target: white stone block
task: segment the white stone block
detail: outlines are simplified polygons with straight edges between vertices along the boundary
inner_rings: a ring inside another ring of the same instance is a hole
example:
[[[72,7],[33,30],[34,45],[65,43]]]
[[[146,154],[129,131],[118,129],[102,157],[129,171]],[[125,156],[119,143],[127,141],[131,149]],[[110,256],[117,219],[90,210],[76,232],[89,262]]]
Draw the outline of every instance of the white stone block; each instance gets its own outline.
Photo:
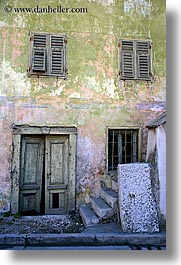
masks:
[[[150,169],[149,164],[145,163],[132,163],[130,164],[124,164],[118,165],[118,180],[119,198],[120,216],[123,232],[148,232],[159,232],[158,218],[155,199],[153,195],[152,190],[150,174]]]

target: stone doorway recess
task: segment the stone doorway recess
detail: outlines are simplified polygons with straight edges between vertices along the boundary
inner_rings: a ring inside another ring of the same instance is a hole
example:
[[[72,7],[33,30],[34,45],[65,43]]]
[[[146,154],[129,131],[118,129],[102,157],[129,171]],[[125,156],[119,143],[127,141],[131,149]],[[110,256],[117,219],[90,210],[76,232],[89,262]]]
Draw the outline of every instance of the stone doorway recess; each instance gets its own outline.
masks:
[[[75,209],[75,188],[76,166],[76,143],[77,127],[45,126],[18,125],[13,125],[13,147],[12,170],[12,184],[11,209],[12,213],[21,212],[28,215],[37,214],[66,214]]]

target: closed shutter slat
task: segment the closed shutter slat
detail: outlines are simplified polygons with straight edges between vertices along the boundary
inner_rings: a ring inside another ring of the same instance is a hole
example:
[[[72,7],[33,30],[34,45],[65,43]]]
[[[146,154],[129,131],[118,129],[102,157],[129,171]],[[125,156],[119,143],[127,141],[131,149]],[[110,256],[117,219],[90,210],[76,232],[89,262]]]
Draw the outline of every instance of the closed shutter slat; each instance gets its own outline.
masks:
[[[64,47],[64,37],[62,36],[51,36],[51,48],[58,48],[59,49]]]
[[[38,34],[34,34],[33,39],[33,47],[36,47],[34,48],[38,47],[42,47],[46,48],[46,35],[44,34],[45,35]]]
[[[133,55],[132,53],[128,54],[123,53],[122,56],[122,60],[123,64],[122,69],[122,76],[126,78],[127,77],[132,77],[133,79],[134,75],[134,68],[133,68],[134,66]]]
[[[121,44],[122,50],[122,58],[121,56],[122,66],[121,70],[122,74],[122,77],[126,79],[126,78],[133,79],[134,77],[134,48],[133,41],[125,41],[123,40]]]
[[[65,52],[65,37],[63,36],[52,35],[50,38],[50,50],[51,58],[50,73],[54,75],[63,75],[64,73],[64,68],[65,60],[64,62]]]
[[[33,61],[32,70],[35,71],[45,72],[45,49],[34,49],[33,52]]]
[[[138,78],[145,79],[149,79],[150,73],[150,67],[149,63],[150,59],[149,54],[149,42],[141,41],[143,42],[138,41],[137,44],[137,65],[138,69],[137,74],[138,74]]]
[[[46,34],[42,34],[34,33],[32,37],[33,39],[33,44],[32,61],[32,71],[35,72],[40,72],[45,73],[46,69],[46,54],[47,38]]]
[[[122,41],[122,50],[124,51],[128,51],[133,52],[133,41]]]
[[[63,54],[63,50],[60,50],[59,52],[52,50],[51,51],[51,73],[56,74],[63,74],[63,60],[64,62],[63,57],[64,57]]]

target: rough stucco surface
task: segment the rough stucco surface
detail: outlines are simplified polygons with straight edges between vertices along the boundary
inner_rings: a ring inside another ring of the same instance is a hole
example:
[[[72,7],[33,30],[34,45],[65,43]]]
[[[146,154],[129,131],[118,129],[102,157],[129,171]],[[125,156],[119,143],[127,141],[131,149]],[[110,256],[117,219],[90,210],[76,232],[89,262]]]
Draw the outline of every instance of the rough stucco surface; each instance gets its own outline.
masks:
[[[166,126],[162,125],[157,128],[157,143],[158,161],[159,180],[160,184],[160,211],[164,218],[166,218]]]
[[[118,165],[118,174],[119,196],[120,216],[123,232],[159,232],[157,209],[156,211],[156,204],[153,195],[151,186],[150,169],[149,164],[145,163],[135,163],[131,164]]]

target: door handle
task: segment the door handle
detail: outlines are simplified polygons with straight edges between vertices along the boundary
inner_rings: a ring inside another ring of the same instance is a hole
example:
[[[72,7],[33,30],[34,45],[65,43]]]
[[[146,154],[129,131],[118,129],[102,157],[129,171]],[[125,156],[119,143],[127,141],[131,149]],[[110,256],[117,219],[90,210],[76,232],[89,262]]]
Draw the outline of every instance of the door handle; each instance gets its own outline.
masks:
[[[50,178],[51,174],[52,173],[47,173],[47,178]]]

